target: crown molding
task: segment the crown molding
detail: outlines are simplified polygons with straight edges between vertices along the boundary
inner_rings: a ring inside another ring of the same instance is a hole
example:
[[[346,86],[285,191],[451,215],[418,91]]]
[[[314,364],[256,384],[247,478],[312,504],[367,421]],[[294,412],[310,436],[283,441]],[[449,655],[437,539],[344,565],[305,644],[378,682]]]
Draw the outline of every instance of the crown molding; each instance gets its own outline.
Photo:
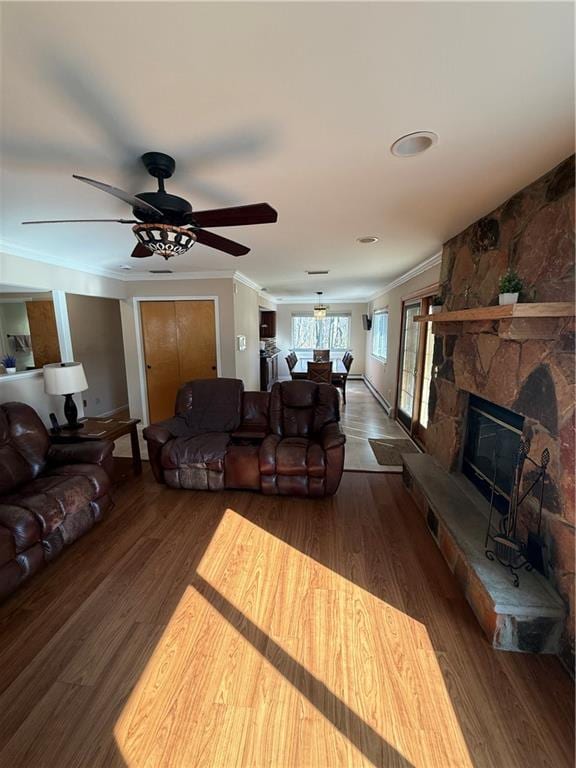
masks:
[[[440,264],[442,257],[442,251],[441,251],[426,259],[408,271],[367,297],[366,302],[372,302],[377,298],[388,293],[390,291],[431,268]]]
[[[158,282],[166,280],[171,281],[217,279],[233,279],[235,272],[228,270],[221,271],[176,272],[169,274],[152,274],[149,272],[126,272],[118,278],[128,282],[132,282],[153,281]]]
[[[318,297],[314,299],[308,298],[288,298],[282,297],[275,299],[275,302],[279,304],[279,306],[294,305],[292,304],[301,305],[311,305],[319,303]],[[348,299],[326,299],[323,296],[321,303],[325,304],[328,308],[332,305],[353,304],[367,304],[369,300],[364,298]]]
[[[122,281],[122,276],[115,271],[109,268],[92,265],[83,265],[80,267],[76,264],[64,259],[38,252],[3,239],[0,239],[0,251],[12,256],[19,258],[69,269],[76,272],[86,273]]]
[[[248,277],[241,272],[235,270],[233,274],[233,279],[242,284],[254,290],[259,293],[262,289],[262,286],[253,281]]]

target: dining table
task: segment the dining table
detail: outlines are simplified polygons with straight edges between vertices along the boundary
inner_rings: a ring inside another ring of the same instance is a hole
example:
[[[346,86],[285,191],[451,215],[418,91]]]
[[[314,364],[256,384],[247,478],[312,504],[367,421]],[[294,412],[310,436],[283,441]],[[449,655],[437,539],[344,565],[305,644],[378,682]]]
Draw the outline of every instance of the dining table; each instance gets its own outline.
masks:
[[[307,367],[309,362],[314,362],[309,359],[300,359],[299,358],[291,372],[292,379],[306,379],[308,375]],[[340,358],[339,358],[329,360],[332,362],[332,377],[340,378],[347,375],[348,371]]]

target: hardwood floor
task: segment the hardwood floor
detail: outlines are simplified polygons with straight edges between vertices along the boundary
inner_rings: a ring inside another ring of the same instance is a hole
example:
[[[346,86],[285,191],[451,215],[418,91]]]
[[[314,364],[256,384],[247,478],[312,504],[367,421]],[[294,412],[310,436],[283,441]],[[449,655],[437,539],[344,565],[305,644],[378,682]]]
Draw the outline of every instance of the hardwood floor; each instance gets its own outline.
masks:
[[[501,653],[491,650],[397,475],[346,473],[337,497],[319,501],[276,498],[241,492],[212,493],[173,491],[154,483],[148,468],[140,479],[129,479],[118,491],[116,508],[107,519],[0,608],[0,767],[5,768],[217,767],[330,768],[338,766],[539,768],[573,766],[573,686],[555,658]]]
[[[347,437],[345,464],[345,470],[357,471],[384,472],[392,470],[379,464],[369,443],[368,438],[380,439],[391,438],[397,438],[406,439],[407,435],[397,422],[389,417],[363,381],[351,380],[347,383],[347,405],[341,405],[341,426]]]

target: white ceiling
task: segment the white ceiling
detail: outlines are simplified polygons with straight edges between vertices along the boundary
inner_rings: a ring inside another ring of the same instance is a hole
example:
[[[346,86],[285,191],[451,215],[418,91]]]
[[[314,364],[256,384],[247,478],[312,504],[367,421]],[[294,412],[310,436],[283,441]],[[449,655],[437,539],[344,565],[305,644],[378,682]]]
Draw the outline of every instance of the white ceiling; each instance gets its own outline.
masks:
[[[251,253],[239,260],[197,244],[187,255],[174,258],[168,266],[182,273],[238,270],[276,296],[298,299],[323,289],[328,299],[361,299],[440,250],[443,242],[573,152],[573,8],[571,3],[239,3],[4,3],[2,7],[2,247],[6,252],[73,263],[74,267],[111,270],[120,276],[135,242],[129,226],[113,224],[21,227],[21,219],[131,216],[127,205],[70,178],[73,171],[136,192],[154,189],[153,180],[137,170],[140,153],[155,149],[173,154],[179,164],[167,190],[190,199],[195,209],[268,201],[280,212],[278,224],[215,230],[252,247]],[[388,149],[396,137],[415,130],[437,131],[440,143],[420,158],[394,158]],[[163,267],[163,259],[132,260],[132,272]],[[356,236],[378,234],[377,245],[357,245]],[[308,278],[305,269],[330,269],[328,277]]]

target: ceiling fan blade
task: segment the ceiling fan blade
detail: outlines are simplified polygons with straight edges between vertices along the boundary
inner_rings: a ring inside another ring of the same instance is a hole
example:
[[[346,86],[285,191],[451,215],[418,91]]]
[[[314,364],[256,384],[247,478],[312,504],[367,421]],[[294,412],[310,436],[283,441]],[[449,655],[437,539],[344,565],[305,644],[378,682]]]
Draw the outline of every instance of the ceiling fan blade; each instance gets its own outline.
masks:
[[[49,224],[72,223],[91,223],[106,222],[126,224],[136,224],[141,223],[137,220],[119,219],[77,219],[72,220],[29,220],[20,222],[25,225],[30,224]]]
[[[142,209],[158,214],[163,217],[163,213],[152,205],[139,198],[124,191],[107,184],[74,174],[73,173],[73,178],[93,186],[126,202],[133,208]]]
[[[211,232],[200,229],[193,229],[197,242],[232,255],[236,257],[247,254],[250,250],[250,248]]]
[[[137,244],[131,254],[131,257],[138,258],[144,258],[152,256],[153,252],[141,243],[137,243]]]
[[[266,203],[255,204],[210,210],[202,211],[194,211],[188,216],[190,225],[201,227],[209,227],[232,226],[269,223],[273,223],[277,221],[278,215],[276,210]]]

